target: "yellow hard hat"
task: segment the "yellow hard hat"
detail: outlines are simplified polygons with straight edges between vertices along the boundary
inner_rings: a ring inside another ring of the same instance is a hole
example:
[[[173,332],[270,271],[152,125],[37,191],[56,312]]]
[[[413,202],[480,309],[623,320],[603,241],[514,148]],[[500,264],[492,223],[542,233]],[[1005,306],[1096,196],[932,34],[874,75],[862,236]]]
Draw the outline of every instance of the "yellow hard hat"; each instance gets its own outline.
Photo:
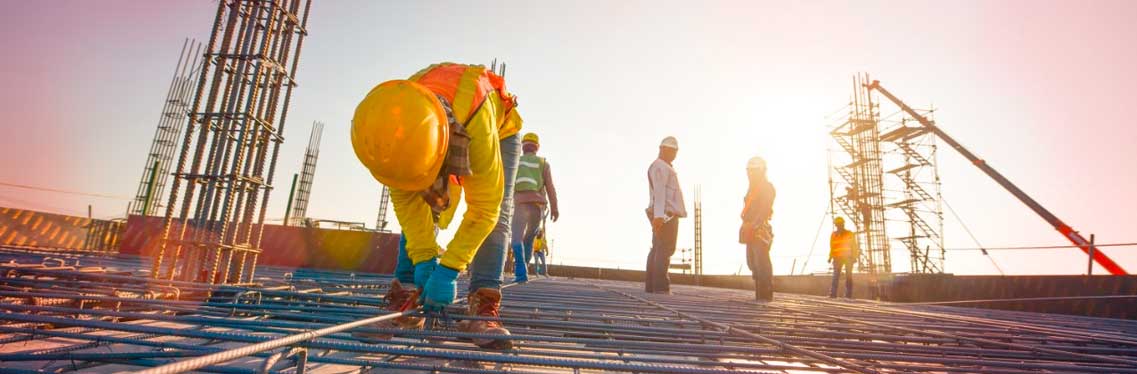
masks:
[[[391,80],[383,83],[372,89],[356,108],[352,121],[351,136],[353,148],[358,158],[378,181],[392,188],[408,191],[421,191],[429,187],[437,177],[444,162],[448,145],[448,120],[444,107],[432,91],[417,83],[406,80]]]
[[[529,142],[540,145],[539,144],[539,138],[537,134],[531,132],[525,134],[522,139],[522,142]]]
[[[834,224],[837,225],[842,225],[845,223],[845,219],[843,217],[839,216],[834,219]]]

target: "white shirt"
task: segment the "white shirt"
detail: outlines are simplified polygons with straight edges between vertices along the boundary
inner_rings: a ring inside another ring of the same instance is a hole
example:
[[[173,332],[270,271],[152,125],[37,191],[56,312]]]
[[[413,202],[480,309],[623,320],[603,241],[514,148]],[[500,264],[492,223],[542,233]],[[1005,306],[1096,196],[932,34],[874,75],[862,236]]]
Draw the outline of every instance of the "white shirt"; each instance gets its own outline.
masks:
[[[681,189],[678,180],[677,174],[671,165],[661,159],[656,159],[650,166],[648,171],[650,199],[647,211],[650,217],[669,219],[673,217],[686,217],[687,214]]]

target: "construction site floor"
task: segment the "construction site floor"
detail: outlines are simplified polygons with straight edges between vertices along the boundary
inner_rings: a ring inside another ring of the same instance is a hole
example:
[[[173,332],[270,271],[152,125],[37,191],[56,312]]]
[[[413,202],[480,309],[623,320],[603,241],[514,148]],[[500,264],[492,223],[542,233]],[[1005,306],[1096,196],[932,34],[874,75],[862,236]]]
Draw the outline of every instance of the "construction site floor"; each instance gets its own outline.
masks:
[[[477,348],[469,340],[486,336],[458,332],[456,325],[465,307],[456,304],[446,315],[433,316],[428,330],[379,330],[369,325],[320,336],[308,336],[290,345],[245,355],[196,369],[201,372],[238,373],[276,372],[280,373],[431,372],[464,373],[706,373],[729,372],[804,373],[858,372],[1075,373],[1137,373],[1137,321],[936,306],[917,306],[777,293],[773,302],[756,302],[748,291],[675,285],[670,295],[644,293],[640,283],[552,277],[506,286],[500,319],[511,333],[514,349],[502,351]],[[147,258],[0,250],[0,373],[127,372],[157,367],[166,372],[182,372],[164,365],[387,314],[381,299],[392,279],[388,275],[259,267],[256,285],[220,287],[149,279]],[[393,333],[395,337],[387,341],[360,340],[358,332]]]

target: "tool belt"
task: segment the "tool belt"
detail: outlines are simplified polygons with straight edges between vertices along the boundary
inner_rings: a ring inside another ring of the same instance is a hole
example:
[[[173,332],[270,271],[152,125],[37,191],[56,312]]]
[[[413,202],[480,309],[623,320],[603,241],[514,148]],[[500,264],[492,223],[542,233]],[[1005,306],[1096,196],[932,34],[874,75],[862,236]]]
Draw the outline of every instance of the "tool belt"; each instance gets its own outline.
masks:
[[[448,146],[444,162],[438,176],[429,188],[419,193],[422,198],[431,208],[434,221],[438,222],[440,214],[450,207],[448,184],[451,176],[462,177],[472,175],[469,158],[469,146],[471,138],[466,130],[466,126],[457,122],[450,103],[442,95],[437,95],[447,115],[449,137]],[[480,111],[481,104],[474,112]]]
[[[773,234],[771,225],[768,222],[757,225],[751,225],[745,222],[744,222],[740,228],[739,233],[739,243],[744,244],[767,244],[772,243]]]

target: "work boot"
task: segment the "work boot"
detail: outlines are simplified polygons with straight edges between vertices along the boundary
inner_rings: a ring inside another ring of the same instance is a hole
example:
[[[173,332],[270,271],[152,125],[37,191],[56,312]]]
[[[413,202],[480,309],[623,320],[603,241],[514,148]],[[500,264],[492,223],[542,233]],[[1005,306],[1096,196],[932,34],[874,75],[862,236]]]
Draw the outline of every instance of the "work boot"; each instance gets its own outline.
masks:
[[[502,296],[500,290],[492,288],[481,288],[468,295],[468,315],[498,319]],[[510,335],[509,331],[502,326],[499,320],[463,320],[458,326],[460,331],[468,333]],[[482,348],[502,350],[512,349],[512,340],[502,339],[496,339],[474,338],[473,343]]]
[[[395,313],[417,308],[419,305],[419,295],[420,291],[414,287],[404,287],[398,280],[394,280],[390,286],[390,290],[385,294],[384,299],[387,303],[385,310],[390,313]],[[404,316],[396,318],[378,322],[372,325],[372,327],[383,329],[420,329],[424,328],[425,318],[417,316]],[[366,339],[387,340],[392,338],[394,334],[375,332],[354,332],[353,336]]]

